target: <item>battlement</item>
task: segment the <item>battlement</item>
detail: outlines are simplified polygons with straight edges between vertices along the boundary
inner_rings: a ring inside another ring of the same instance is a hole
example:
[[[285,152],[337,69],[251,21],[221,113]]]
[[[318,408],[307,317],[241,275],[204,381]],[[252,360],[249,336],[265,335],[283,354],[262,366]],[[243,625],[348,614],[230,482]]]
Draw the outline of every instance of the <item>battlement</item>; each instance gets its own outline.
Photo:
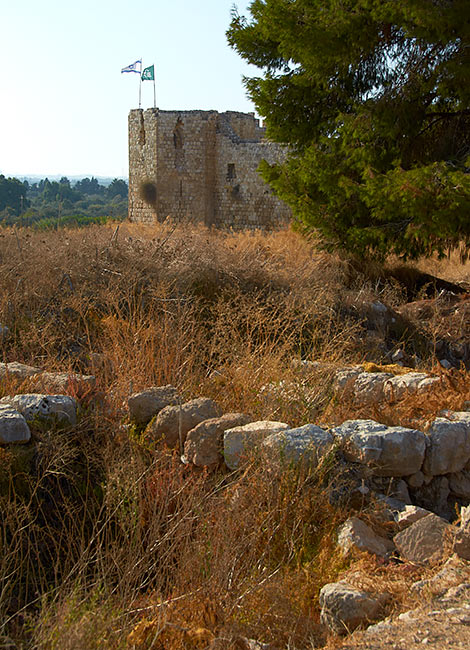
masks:
[[[272,164],[285,159],[285,148],[266,140],[264,129],[252,113],[192,110],[186,111],[164,111],[157,109],[135,109],[129,115],[129,220],[147,222],[162,221],[168,217],[175,220],[199,222],[209,226],[241,228],[271,228],[287,223],[290,217],[290,209],[273,195],[256,170],[262,158]]]

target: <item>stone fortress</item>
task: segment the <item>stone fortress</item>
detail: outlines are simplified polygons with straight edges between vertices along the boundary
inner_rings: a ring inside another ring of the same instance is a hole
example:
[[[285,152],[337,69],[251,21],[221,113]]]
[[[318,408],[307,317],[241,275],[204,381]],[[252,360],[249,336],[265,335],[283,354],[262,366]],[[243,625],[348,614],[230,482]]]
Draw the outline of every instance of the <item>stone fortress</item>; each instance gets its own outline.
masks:
[[[283,160],[286,151],[283,147],[265,139],[265,131],[252,113],[205,111],[200,110],[182,111],[163,111],[157,108],[131,110],[129,116],[129,220],[149,223],[166,220],[199,222],[209,226],[235,229],[274,228],[287,223],[290,217],[290,209],[273,194],[256,170],[261,160],[265,159],[271,164]]]

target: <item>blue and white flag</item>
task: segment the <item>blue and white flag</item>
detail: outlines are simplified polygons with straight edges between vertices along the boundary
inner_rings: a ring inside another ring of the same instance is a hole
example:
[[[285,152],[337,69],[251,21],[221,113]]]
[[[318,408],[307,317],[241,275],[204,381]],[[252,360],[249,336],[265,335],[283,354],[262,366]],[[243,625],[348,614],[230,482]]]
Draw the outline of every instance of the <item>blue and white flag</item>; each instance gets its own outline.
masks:
[[[121,69],[121,73],[132,72],[134,72],[140,74],[142,69],[142,59],[140,59],[129,65]]]

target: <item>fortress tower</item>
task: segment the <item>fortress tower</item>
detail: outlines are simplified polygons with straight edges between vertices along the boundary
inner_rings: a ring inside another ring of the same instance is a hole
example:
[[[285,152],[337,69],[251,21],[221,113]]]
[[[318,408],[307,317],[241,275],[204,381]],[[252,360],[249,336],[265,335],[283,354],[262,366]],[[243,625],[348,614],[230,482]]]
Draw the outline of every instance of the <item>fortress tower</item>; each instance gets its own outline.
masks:
[[[290,217],[290,210],[282,201],[276,198],[256,170],[260,161],[264,159],[271,163],[283,160],[285,156],[284,147],[264,139],[264,130],[252,113],[205,111],[162,111],[158,109],[136,109],[129,113],[129,220],[147,222],[162,221],[166,218],[203,223],[208,226],[242,228],[273,228],[287,223]]]

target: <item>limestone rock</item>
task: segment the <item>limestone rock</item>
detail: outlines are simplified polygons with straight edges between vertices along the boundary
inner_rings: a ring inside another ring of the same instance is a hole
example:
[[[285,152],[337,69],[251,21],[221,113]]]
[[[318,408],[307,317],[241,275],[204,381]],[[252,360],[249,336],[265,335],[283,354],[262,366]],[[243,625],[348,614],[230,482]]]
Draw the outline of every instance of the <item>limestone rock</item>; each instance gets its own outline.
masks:
[[[16,410],[10,406],[5,404],[0,404],[0,444],[25,443],[31,439],[31,434],[25,418]]]
[[[337,373],[336,378],[336,392],[340,395],[346,395],[353,399],[356,404],[361,405],[366,405],[375,403],[384,399],[384,384],[386,380],[395,377],[392,373],[381,372],[373,373],[363,371],[361,367],[343,370]]]
[[[344,581],[339,582],[327,584],[321,589],[319,599],[321,609],[321,622],[334,632],[338,634],[347,634],[362,624],[365,624],[375,619],[379,614],[384,601],[351,586]]]
[[[96,384],[96,378],[92,375],[84,375],[67,372],[43,372],[33,378],[32,385],[35,390],[64,392],[72,390],[85,392],[94,389]]]
[[[430,477],[430,481],[425,474],[425,483],[419,488],[413,490],[413,501],[417,504],[447,519],[451,518],[452,514],[452,509],[448,501],[450,493],[448,477],[442,476]]]
[[[6,363],[0,362],[0,378],[8,376],[18,380],[24,380],[34,375],[39,374],[43,372],[41,369],[23,364],[15,361],[15,362]]]
[[[141,392],[135,393],[128,398],[128,406],[131,420],[139,424],[146,424],[165,407],[171,405],[176,405],[178,402],[178,396],[177,389],[169,384],[165,386],[153,387]]]
[[[446,545],[452,529],[448,522],[436,515],[432,513],[420,519],[404,530],[394,536],[393,540],[402,558],[415,563],[424,565],[428,563],[433,563],[438,561],[444,556],[446,549]]]
[[[414,505],[406,505],[402,510],[397,512],[395,519],[400,529],[404,529],[423,518],[432,513],[428,510]]]
[[[440,571],[428,579],[423,579],[416,582],[411,586],[412,593],[420,594],[431,591],[435,595],[443,596],[450,588],[461,585],[466,576],[468,576],[468,564],[460,558],[455,552],[443,565]]]
[[[241,426],[236,427],[229,429],[224,432],[224,457],[226,465],[232,470],[237,468],[243,455],[257,447],[259,447],[265,438],[271,434],[286,430],[290,428],[288,424],[275,421],[258,421]]]
[[[389,498],[405,504],[411,504],[412,502],[409,492],[407,483],[403,479],[394,477],[373,476],[369,479],[369,483],[372,490]]]
[[[235,427],[247,424],[250,420],[246,415],[239,413],[228,413],[219,418],[215,418],[203,421],[188,432],[184,446],[184,456],[186,461],[200,467],[210,467],[218,465],[223,459],[222,451],[223,449],[223,435],[226,430]]]
[[[470,500],[470,471],[466,470],[459,471],[461,472],[453,473],[448,475],[449,487],[451,493],[458,497],[463,499]]]
[[[328,432],[313,424],[307,424],[301,427],[279,431],[271,434],[264,439],[263,444],[263,448],[266,453],[266,457],[272,462],[284,464],[288,465],[293,464],[298,464],[302,461],[306,462],[310,465],[316,465],[321,457],[328,452],[332,445],[334,440],[333,436]]]
[[[412,488],[418,488],[422,486],[424,482],[424,476],[423,472],[419,471],[414,474],[410,476],[408,476],[406,480],[407,480],[408,485]]]
[[[75,425],[76,423],[77,405],[75,399],[66,395],[23,394],[19,394],[12,397],[8,396],[0,399],[1,404],[9,405],[23,415],[26,421],[30,422],[37,417],[44,419],[51,418],[66,424]]]
[[[335,388],[337,393],[344,393],[348,394],[353,392],[355,382],[358,376],[364,372],[361,366],[356,366],[352,368],[347,368],[340,370],[336,373],[335,380]]]
[[[456,532],[454,539],[454,543],[453,550],[459,557],[466,560],[470,560],[470,506],[461,508],[461,520],[460,527]]]
[[[376,403],[382,401],[384,397],[384,385],[386,380],[393,377],[393,375],[388,373],[372,373],[364,372],[359,374],[354,384],[353,392],[355,403],[359,405],[367,405]]]
[[[188,432],[201,422],[205,420],[211,419],[219,416],[220,410],[218,406],[213,400],[206,398],[197,398],[181,405],[169,406],[164,407],[149,424],[146,430],[146,435],[156,441],[163,441],[169,448],[176,448],[181,444],[183,447]]]
[[[394,548],[393,543],[389,540],[378,535],[366,524],[361,520],[356,517],[350,517],[341,527],[338,534],[338,544],[342,549],[344,555],[355,549],[360,551],[374,554],[381,557],[387,556]]]
[[[333,434],[345,443],[345,454],[348,459],[368,466],[374,475],[400,477],[414,474],[420,469],[423,462],[426,446],[426,437],[421,431],[398,426],[392,427],[370,420],[349,420],[332,430]]]
[[[390,401],[397,401],[413,393],[423,395],[433,390],[438,386],[440,379],[437,377],[431,377],[425,373],[412,372],[402,375],[397,375],[387,379],[384,384],[383,389],[384,396]]]
[[[434,420],[428,430],[429,444],[425,457],[423,468],[424,473],[434,476],[458,472],[462,470],[470,458],[470,418],[468,412],[461,413],[454,413],[451,419],[439,417]]]

